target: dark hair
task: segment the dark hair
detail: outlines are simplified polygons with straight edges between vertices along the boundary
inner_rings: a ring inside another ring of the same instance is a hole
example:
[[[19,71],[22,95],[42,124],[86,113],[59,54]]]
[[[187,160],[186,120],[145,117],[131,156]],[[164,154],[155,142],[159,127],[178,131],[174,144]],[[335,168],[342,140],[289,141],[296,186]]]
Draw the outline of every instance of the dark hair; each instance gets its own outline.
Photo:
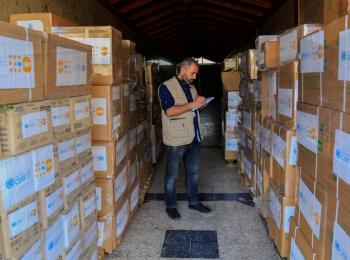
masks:
[[[198,62],[192,57],[187,57],[189,58],[185,58],[179,65],[179,70],[181,70],[181,68],[187,68],[191,66],[193,64],[195,64],[199,69],[199,65]]]

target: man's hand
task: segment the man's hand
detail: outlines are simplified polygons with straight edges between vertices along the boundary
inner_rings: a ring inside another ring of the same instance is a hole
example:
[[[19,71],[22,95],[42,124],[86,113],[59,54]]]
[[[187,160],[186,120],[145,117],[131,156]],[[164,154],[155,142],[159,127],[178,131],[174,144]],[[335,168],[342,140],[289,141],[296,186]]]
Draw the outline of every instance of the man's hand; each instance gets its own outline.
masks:
[[[197,96],[197,97],[192,103],[192,109],[197,107],[204,103],[205,101],[205,97],[201,96]]]

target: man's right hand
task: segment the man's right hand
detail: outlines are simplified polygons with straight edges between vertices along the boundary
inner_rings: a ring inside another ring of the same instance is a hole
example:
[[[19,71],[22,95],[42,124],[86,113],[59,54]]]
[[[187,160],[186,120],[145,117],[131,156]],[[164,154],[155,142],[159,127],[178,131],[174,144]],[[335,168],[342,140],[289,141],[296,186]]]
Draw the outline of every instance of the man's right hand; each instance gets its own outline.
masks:
[[[197,107],[204,103],[205,101],[205,97],[201,96],[197,96],[197,97],[192,103],[192,109]]]

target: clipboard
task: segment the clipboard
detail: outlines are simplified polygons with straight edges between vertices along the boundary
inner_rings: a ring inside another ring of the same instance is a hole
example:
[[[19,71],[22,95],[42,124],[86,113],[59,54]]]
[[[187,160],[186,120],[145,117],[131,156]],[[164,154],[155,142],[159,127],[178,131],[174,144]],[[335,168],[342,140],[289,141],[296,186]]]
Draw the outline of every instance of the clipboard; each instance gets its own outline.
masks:
[[[200,105],[192,109],[193,112],[197,110],[204,105],[209,103],[215,98],[213,97],[208,97],[210,98],[206,98],[204,102]]]

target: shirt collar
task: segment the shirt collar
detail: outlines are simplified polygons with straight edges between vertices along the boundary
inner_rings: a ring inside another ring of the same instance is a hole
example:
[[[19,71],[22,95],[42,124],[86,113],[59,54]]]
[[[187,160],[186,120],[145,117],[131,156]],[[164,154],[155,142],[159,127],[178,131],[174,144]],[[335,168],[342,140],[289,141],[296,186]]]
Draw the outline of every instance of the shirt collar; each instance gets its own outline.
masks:
[[[179,79],[176,75],[176,78],[182,87],[185,87],[190,88],[191,87],[185,80]]]

